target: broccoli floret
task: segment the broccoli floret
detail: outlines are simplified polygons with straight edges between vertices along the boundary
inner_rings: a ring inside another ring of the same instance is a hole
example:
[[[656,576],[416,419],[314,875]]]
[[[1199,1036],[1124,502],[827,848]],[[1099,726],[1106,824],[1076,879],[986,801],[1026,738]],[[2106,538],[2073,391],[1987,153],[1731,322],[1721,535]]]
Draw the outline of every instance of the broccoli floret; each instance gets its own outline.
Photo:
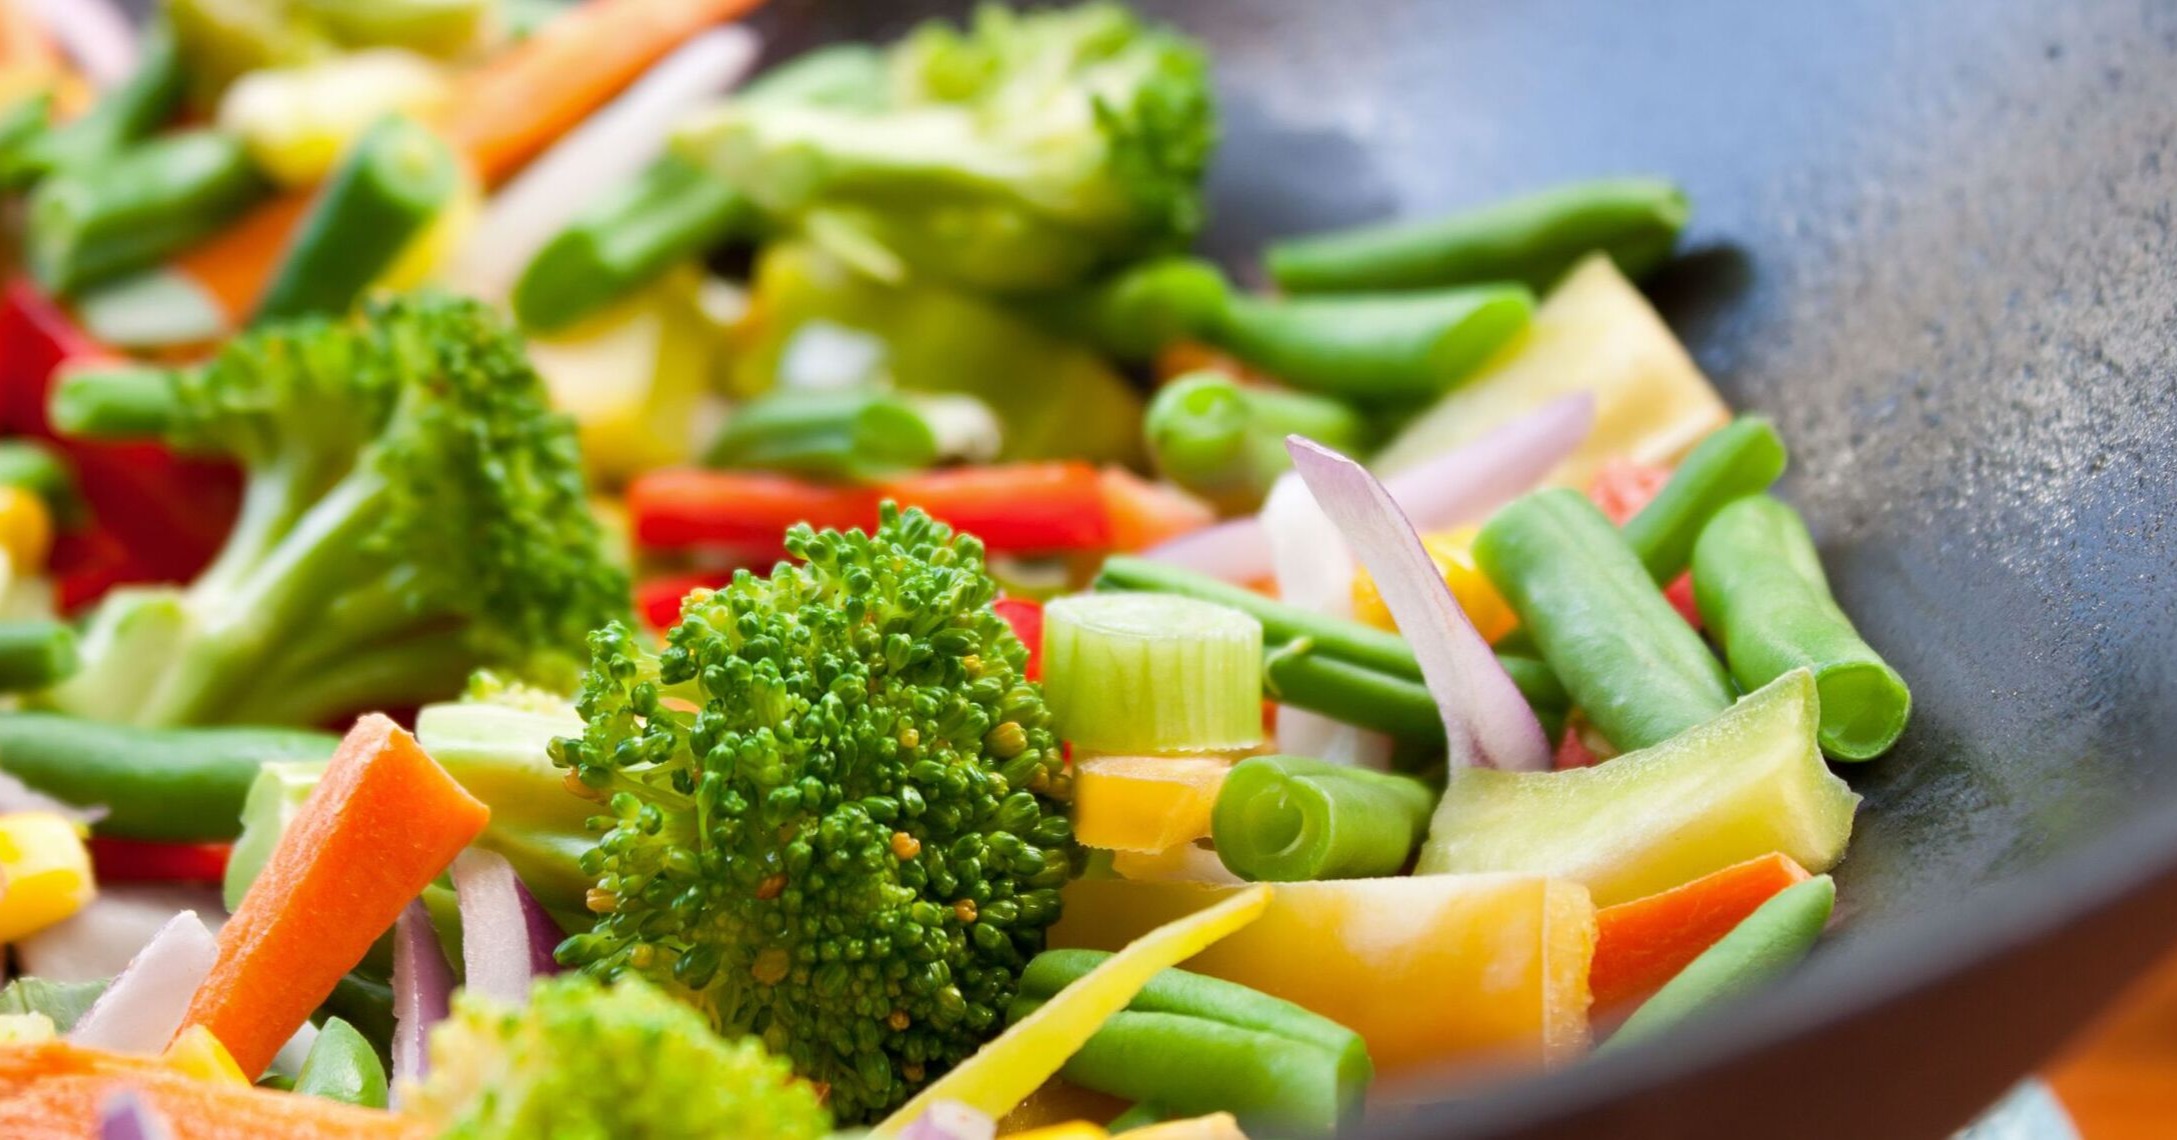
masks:
[[[1117,3],[1097,3],[1070,9],[1019,13],[994,5],[980,8],[965,31],[933,21],[888,50],[889,91],[880,106],[820,106],[786,100],[732,99],[689,127],[680,146],[773,214],[875,276],[896,281],[910,272],[973,288],[1002,292],[1042,291],[1079,283],[1103,269],[1183,245],[1201,223],[1200,181],[1214,143],[1215,113],[1204,54],[1175,32],[1145,24]]]
[[[471,672],[486,666],[569,683],[586,632],[628,612],[626,576],[608,558],[586,500],[573,424],[550,410],[543,386],[506,324],[479,303],[427,295],[376,304],[359,324],[304,319],[240,336],[201,369],[77,374],[55,392],[55,421],[89,435],[156,434],[184,450],[225,453],[247,472],[241,516],[213,563],[187,587],[145,587],[116,592],[92,615],[81,643],[82,671],[44,696],[44,703],[84,716],[148,724],[317,723],[368,707],[407,707],[459,693]]]
[[[561,945],[561,960],[607,978],[634,974],[658,981],[706,1012],[721,1031],[751,1033],[829,1091],[829,1106],[846,1123],[878,1116],[998,1032],[1022,968],[1042,947],[1070,869],[1070,828],[1060,805],[1062,762],[1039,688],[1021,676],[1027,651],[995,612],[981,545],[920,513],[886,506],[875,535],[794,528],[786,546],[804,565],[780,564],[767,579],[742,570],[723,590],[691,593],[661,655],[648,655],[623,626],[593,636],[593,663],[579,699],[585,735],[555,742],[555,759],[610,805],[603,838],[584,858],[597,926]]]
[[[423,1084],[403,1088],[403,1112],[434,1124],[448,1140],[581,1140],[761,1137],[771,1140],[815,1140],[828,1134],[830,1123],[813,1086],[794,1079],[785,1062],[766,1053],[754,1039],[727,1040],[714,1034],[700,1015],[636,978],[607,986],[577,973],[539,982],[519,1009],[464,991],[456,997],[451,1016],[431,1031],[429,1071]]]

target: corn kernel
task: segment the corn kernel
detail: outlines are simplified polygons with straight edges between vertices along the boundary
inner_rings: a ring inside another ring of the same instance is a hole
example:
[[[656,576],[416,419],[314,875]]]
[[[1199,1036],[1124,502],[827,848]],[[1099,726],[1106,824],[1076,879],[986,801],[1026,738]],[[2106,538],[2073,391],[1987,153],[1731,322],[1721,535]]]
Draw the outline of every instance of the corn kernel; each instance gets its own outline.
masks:
[[[41,498],[27,489],[13,486],[0,486],[0,548],[17,575],[25,578],[44,573],[53,537],[53,524],[49,509]]]
[[[0,942],[14,941],[72,916],[96,895],[87,849],[77,824],[51,812],[21,812],[0,816]]]
[[[1494,643],[1517,627],[1517,617],[1476,563],[1471,549],[1479,527],[1465,526],[1443,533],[1424,536],[1423,543],[1462,610],[1485,640]],[[1389,631],[1395,625],[1371,576],[1363,569],[1356,574],[1353,587],[1353,602],[1356,619]]]

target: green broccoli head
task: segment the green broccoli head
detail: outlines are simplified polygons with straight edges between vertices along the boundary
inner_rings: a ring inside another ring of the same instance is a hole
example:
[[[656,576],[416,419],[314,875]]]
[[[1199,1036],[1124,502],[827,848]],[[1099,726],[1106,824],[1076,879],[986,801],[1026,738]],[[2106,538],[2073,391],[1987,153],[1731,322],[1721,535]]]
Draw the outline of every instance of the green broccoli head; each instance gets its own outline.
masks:
[[[725,1136],[812,1140],[829,1135],[830,1124],[816,1090],[751,1039],[727,1040],[714,1034],[700,1015],[637,978],[607,986],[576,973],[538,982],[524,1007],[514,1008],[465,991],[456,997],[451,1016],[430,1034],[430,1072],[421,1086],[403,1088],[403,1112],[434,1124],[448,1140],[603,1140],[630,1135],[657,1140]]]
[[[805,1077],[823,1084],[841,1121],[872,1119],[997,1033],[1023,967],[1041,948],[1070,870],[1070,827],[1057,800],[1063,764],[1039,688],[1022,677],[1026,650],[995,612],[980,543],[922,515],[887,506],[875,535],[794,528],[786,544],[803,565],[780,564],[767,579],[742,571],[723,590],[692,592],[662,654],[652,657],[619,625],[593,636],[593,663],[580,699],[585,735],[555,742],[555,757],[610,806],[603,837],[584,859],[597,926],[561,945],[561,960],[609,978],[633,973],[672,987],[726,1032],[753,1032]]]
[[[729,101],[686,131],[681,146],[770,212],[877,277],[895,280],[912,273],[994,292],[1040,292],[1076,284],[1106,268],[1182,246],[1201,222],[1200,182],[1215,140],[1215,115],[1205,55],[1183,36],[1145,24],[1117,3],[1097,3],[1070,9],[1019,13],[994,5],[981,8],[965,31],[938,22],[923,26],[888,51],[889,92],[879,105],[816,105],[791,100],[746,98]]]
[[[104,401],[130,401],[136,427],[150,426],[179,448],[233,455],[246,470],[243,513],[212,565],[186,588],[136,590],[115,596],[95,614],[83,640],[85,669],[49,695],[52,703],[87,716],[171,724],[223,722],[310,723],[368,707],[408,706],[458,693],[470,672],[487,665],[546,680],[572,680],[568,662],[590,630],[627,612],[627,587],[587,509],[574,428],[549,408],[545,391],[512,332],[482,304],[426,294],[381,303],[355,324],[306,319],[239,336],[205,367],[115,379],[95,373],[70,379],[56,393],[56,419],[96,427]]]

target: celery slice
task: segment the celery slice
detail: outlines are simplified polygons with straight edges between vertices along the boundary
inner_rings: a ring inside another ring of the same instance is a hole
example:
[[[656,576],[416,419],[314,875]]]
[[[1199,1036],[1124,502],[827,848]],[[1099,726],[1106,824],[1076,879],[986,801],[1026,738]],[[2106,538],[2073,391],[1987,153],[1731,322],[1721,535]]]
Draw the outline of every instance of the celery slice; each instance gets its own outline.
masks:
[[[1261,740],[1261,682],[1263,631],[1259,621],[1233,608],[1195,599],[1163,594],[1113,593],[1073,596],[1052,601],[1045,609],[1043,670],[1047,701],[1061,736],[1080,748],[1113,753],[1206,753],[1250,748]]]

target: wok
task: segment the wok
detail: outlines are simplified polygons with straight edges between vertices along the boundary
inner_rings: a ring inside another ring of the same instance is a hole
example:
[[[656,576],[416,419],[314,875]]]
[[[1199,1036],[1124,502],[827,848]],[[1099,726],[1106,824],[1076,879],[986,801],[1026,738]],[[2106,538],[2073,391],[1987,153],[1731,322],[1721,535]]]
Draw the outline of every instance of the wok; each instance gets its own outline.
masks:
[[[1263,238],[1364,219],[1450,207],[1582,175],[1650,171],[1682,178],[1696,203],[1688,253],[1650,288],[1665,314],[1734,405],[1772,414],[1794,451],[1784,490],[1810,517],[1841,602],[1915,688],[1916,719],[1894,755],[1844,772],[1866,799],[1840,881],[1842,932],[1791,982],[1666,1041],[1375,1124],[1380,1137],[1935,1137],[1957,1127],[2056,1048],[2177,935],[2177,432],[2177,5],[2155,2],[1604,0],[1153,0],[1143,5],[1213,44],[1226,125],[1206,246],[1245,276]],[[950,4],[778,0],[762,18],[776,55],[838,37],[885,37]]]

